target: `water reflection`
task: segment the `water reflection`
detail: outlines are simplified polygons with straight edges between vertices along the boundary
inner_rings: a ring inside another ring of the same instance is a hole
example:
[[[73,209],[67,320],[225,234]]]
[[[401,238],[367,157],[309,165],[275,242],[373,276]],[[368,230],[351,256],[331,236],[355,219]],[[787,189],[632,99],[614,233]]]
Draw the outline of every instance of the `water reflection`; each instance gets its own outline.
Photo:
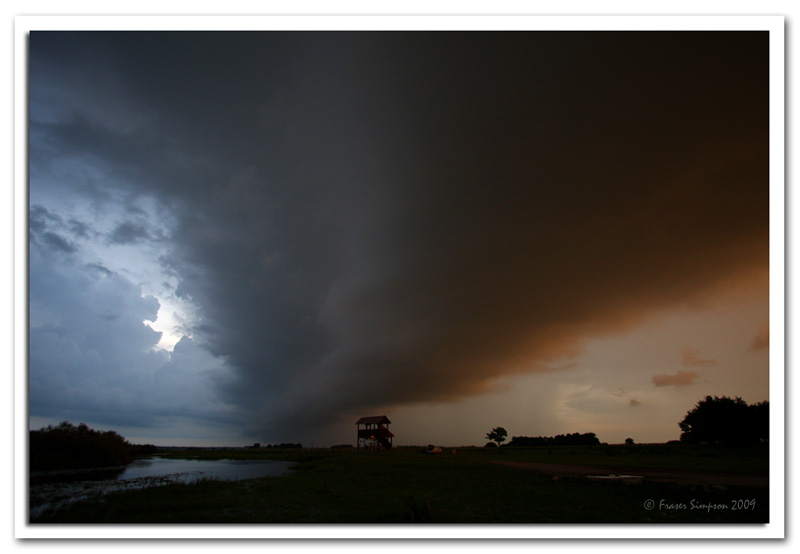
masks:
[[[35,516],[47,509],[59,509],[73,502],[115,491],[127,490],[178,483],[191,483],[201,479],[238,480],[284,475],[290,471],[294,463],[274,460],[200,460],[172,459],[155,457],[136,461],[126,467],[64,472],[51,472],[30,474],[30,515]]]
[[[292,463],[272,460],[196,460],[182,459],[152,458],[144,460],[135,461],[124,469],[117,479],[124,480],[166,475],[183,476],[183,480],[202,477],[226,480],[237,480],[282,475],[288,472]]]

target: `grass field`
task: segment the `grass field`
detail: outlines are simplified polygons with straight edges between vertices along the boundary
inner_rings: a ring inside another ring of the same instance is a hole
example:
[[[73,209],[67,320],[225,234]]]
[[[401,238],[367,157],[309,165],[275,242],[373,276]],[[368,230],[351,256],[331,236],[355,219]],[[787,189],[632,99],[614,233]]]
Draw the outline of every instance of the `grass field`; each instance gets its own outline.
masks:
[[[766,448],[744,449],[674,445],[607,446],[510,449],[464,448],[429,456],[414,448],[397,448],[390,452],[333,453],[326,450],[209,450],[173,451],[167,455],[212,458],[272,458],[299,462],[291,475],[241,481],[208,481],[108,494],[102,498],[76,503],[65,510],[40,515],[33,523],[496,523],[768,523],[768,488],[704,487],[645,481],[636,486],[568,477],[553,480],[553,475],[491,463],[495,461],[541,462],[603,466],[613,469],[632,467],[713,471],[765,475],[769,468]]]

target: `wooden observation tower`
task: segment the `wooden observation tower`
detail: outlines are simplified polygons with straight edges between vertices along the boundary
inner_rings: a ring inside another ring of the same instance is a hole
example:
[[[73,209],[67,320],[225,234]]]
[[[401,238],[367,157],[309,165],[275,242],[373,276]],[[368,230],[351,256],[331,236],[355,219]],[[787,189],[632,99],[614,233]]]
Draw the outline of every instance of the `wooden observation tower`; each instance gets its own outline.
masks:
[[[389,431],[388,426],[391,422],[385,415],[377,416],[363,417],[356,422],[357,428],[357,440],[356,449],[375,450],[390,450],[392,447],[393,432]]]

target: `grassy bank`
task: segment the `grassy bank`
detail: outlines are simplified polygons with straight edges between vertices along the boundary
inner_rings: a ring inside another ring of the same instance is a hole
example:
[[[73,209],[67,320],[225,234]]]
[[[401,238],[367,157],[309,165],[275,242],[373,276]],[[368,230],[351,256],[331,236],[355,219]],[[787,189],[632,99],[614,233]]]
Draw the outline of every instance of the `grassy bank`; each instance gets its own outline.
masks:
[[[210,481],[109,494],[101,499],[77,503],[62,512],[44,514],[35,522],[144,523],[679,523],[755,523],[768,521],[768,490],[762,489],[707,490],[647,481],[635,486],[573,478],[554,479],[549,475],[487,462],[494,460],[537,461],[588,463],[606,458],[620,458],[642,468],[660,458],[665,465],[688,464],[695,470],[698,460],[709,459],[713,450],[651,453],[645,450],[612,455],[599,446],[591,451],[543,449],[461,449],[454,455],[448,448],[444,454],[432,456],[419,453],[416,449],[396,449],[391,452],[333,454],[325,450],[271,451],[236,451],[241,455],[298,460],[298,464],[292,475],[235,482]],[[758,456],[751,452],[740,452],[737,461],[732,461],[729,451],[724,463],[708,464],[719,470],[732,471],[732,465],[756,472]],[[190,451],[202,457],[230,457],[230,451]],[[735,509],[737,500],[747,500],[748,509]]]

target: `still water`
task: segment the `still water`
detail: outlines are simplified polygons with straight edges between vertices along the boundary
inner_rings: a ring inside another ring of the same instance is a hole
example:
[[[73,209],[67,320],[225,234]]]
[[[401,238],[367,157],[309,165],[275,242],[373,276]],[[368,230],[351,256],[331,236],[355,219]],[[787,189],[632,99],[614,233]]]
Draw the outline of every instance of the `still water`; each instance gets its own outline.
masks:
[[[148,477],[157,477],[172,476],[177,480],[188,482],[201,478],[210,478],[224,480],[238,480],[282,475],[288,473],[292,462],[288,462],[269,460],[195,460],[183,459],[152,458],[136,461],[126,467],[124,471],[118,476],[116,480],[127,480]]]
[[[109,492],[136,489],[178,483],[190,483],[204,479],[227,480],[240,480],[284,475],[290,472],[293,462],[269,460],[205,460],[173,459],[155,457],[135,461],[124,468],[114,468],[101,471],[85,471],[67,472],[43,475],[31,475],[29,505],[31,517],[49,509],[59,509],[76,501],[103,495]]]

